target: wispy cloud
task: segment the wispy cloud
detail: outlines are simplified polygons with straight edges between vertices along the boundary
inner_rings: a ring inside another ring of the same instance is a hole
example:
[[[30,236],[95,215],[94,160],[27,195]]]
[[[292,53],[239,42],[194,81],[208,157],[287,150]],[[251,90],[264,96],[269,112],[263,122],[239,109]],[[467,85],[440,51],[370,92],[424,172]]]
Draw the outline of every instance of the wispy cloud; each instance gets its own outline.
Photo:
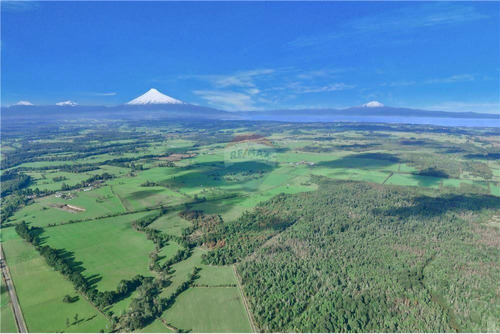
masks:
[[[209,74],[182,76],[181,79],[198,81],[201,88],[192,92],[214,106],[234,110],[256,110],[264,107],[277,106],[282,101],[287,99],[291,96],[296,96],[301,94],[322,93],[354,89],[354,85],[335,80],[340,73],[348,71],[348,69],[339,68],[299,69],[298,68],[261,68],[242,71],[226,74]]]
[[[199,96],[210,104],[217,107],[235,111],[243,111],[254,110],[259,109],[255,107],[254,102],[251,96],[242,93],[229,91],[200,90],[193,91],[194,93]]]
[[[32,1],[5,1],[1,0],[0,3],[1,10],[5,12],[22,12],[29,11],[37,9],[40,5],[38,2]]]
[[[114,96],[118,94],[115,92],[105,92],[103,93],[95,93],[96,96]]]
[[[277,71],[274,69],[254,69],[256,70],[242,71],[227,75],[203,75],[185,76],[182,78],[193,78],[209,82],[214,86],[218,88],[235,87],[256,87],[255,80],[263,79],[261,77],[270,76]]]
[[[435,104],[422,106],[423,109],[444,111],[457,112],[470,112],[485,113],[496,114],[500,115],[500,103],[496,102],[467,102],[453,101],[444,102]]]
[[[429,84],[440,83],[452,83],[461,82],[474,81],[475,79],[474,75],[468,74],[459,74],[448,77],[432,79],[425,82]]]
[[[307,71],[302,71],[295,76],[299,79],[314,79],[319,78],[330,77],[330,78],[338,76],[338,75],[347,71],[351,69],[348,68],[325,68],[327,69],[322,69]]]
[[[329,92],[334,91],[338,91],[352,89],[356,87],[357,86],[343,83],[335,83],[322,86],[303,86],[302,84],[296,83],[295,84],[291,84],[289,87],[293,92],[297,94],[312,93]]]
[[[118,94],[115,92],[82,92],[78,95],[89,96],[95,96],[106,97],[111,96],[115,96]]]
[[[412,86],[417,84],[417,82],[413,81],[399,81],[397,82],[393,82],[388,84],[388,86],[393,87],[397,87]]]
[[[413,86],[417,85],[438,84],[447,84],[451,83],[470,82],[476,80],[476,76],[471,74],[458,74],[450,76],[441,78],[435,78],[427,80],[421,81],[399,81],[381,84],[382,86],[397,87]]]
[[[470,5],[460,4],[446,2],[440,3],[428,3],[421,5],[410,5],[404,8],[387,11],[386,12],[352,20],[339,25],[336,30],[329,33],[305,36],[300,37],[285,44],[285,46],[298,48],[316,46],[322,45],[347,39],[351,40],[354,37],[364,36],[368,37],[382,34],[397,35],[404,35],[419,29],[449,25],[455,25],[487,18],[490,16],[478,12],[474,6]],[[388,42],[393,43],[398,42],[393,39],[387,38]]]

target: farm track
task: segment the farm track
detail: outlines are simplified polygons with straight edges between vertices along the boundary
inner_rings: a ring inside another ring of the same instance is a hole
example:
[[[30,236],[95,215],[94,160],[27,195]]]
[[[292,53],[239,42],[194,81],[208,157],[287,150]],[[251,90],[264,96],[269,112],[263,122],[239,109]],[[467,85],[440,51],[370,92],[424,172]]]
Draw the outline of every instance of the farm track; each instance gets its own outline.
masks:
[[[13,312],[16,324],[19,333],[28,333],[28,331],[22,312],[17,296],[13,282],[10,273],[10,271],[5,260],[4,250],[0,244],[0,251],[1,255],[0,264],[2,272],[3,277],[6,284],[6,287],[9,293],[11,301],[11,305]]]
[[[387,178],[381,183],[384,184],[385,184],[388,179],[394,175],[394,174],[392,171]]]
[[[112,323],[108,316],[92,303],[83,293],[79,292],[80,295],[95,309],[111,324],[113,324]]]
[[[236,269],[236,265],[233,265],[233,270],[237,280],[237,285],[240,292],[241,297],[242,295],[242,300],[252,329],[252,332],[257,333],[258,333],[253,316],[253,315],[250,310],[249,305],[243,290],[241,283],[241,278]]]
[[[114,190],[112,186],[111,185],[109,186],[112,193],[114,195],[118,198],[122,206],[126,212],[130,212],[129,211],[125,205],[124,204],[120,196],[117,195]]]
[[[180,332],[179,329],[172,326],[167,323],[166,320],[160,317],[161,318],[159,318],[163,325],[170,330],[175,333],[179,333]]]

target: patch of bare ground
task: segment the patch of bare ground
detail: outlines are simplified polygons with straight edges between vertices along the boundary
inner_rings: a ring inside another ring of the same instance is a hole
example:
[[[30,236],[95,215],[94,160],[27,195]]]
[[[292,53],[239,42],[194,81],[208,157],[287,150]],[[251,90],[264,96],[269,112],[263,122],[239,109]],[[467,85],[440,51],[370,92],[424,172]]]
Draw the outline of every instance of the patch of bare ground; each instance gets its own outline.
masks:
[[[51,207],[65,211],[72,213],[77,213],[86,211],[86,209],[81,207],[76,206],[67,204],[50,204]]]
[[[186,154],[180,154],[176,153],[168,156],[163,157],[159,157],[158,160],[175,162],[184,159],[195,157],[196,155],[192,153]]]

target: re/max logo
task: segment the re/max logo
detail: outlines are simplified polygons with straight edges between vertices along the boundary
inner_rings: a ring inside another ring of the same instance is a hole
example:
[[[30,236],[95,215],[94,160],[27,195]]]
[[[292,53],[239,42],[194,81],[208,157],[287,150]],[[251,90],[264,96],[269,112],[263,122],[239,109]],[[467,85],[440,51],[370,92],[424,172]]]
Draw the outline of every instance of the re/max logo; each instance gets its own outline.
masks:
[[[265,158],[269,158],[273,150],[269,149],[238,149],[240,150],[231,151],[230,154],[230,159],[235,159],[248,157]]]

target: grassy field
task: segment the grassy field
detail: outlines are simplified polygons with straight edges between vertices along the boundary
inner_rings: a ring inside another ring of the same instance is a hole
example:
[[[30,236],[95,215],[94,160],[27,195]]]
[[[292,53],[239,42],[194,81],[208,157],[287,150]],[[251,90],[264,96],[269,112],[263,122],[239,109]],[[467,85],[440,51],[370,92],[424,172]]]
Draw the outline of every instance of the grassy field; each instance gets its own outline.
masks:
[[[174,332],[172,331],[163,324],[160,320],[157,320],[145,327],[140,330],[136,331],[136,333],[170,333]]]
[[[53,248],[64,249],[74,256],[76,262],[81,262],[81,267],[84,268],[83,274],[93,278],[100,290],[114,290],[121,279],[129,279],[138,274],[149,275],[148,265],[149,255],[154,249],[154,244],[146,239],[145,234],[133,230],[130,225],[133,221],[157,213],[153,211],[91,221],[54,227],[46,229],[42,236],[46,243]]]
[[[170,235],[180,236],[182,232],[182,229],[191,226],[191,223],[183,219],[178,216],[179,211],[172,211],[162,216],[151,224],[150,227],[161,231]]]
[[[200,248],[195,248],[191,257],[186,260],[174,265],[172,269],[172,284],[163,290],[162,296],[168,296],[183,282],[187,279],[187,275],[196,267],[200,268],[199,277],[195,282],[196,287],[189,289],[178,297],[173,307],[164,312],[162,316],[168,323],[182,330],[190,330],[194,332],[250,332],[251,328],[242,302],[240,292],[236,286],[237,282],[232,267],[228,266],[211,266],[201,264],[201,257],[206,251]]]
[[[126,211],[118,198],[113,194],[112,189],[108,186],[104,186],[90,191],[70,192],[72,196],[68,199],[58,198],[54,195],[47,196],[36,200],[34,204],[28,206],[14,215],[10,220],[17,222],[22,220],[35,226],[46,226],[50,224],[58,224],[62,222],[67,222],[71,220],[78,220],[95,218],[118,213],[125,213]],[[69,204],[86,210],[85,211],[73,213],[54,207],[55,204]]]
[[[75,292],[72,284],[64,279],[59,273],[48,267],[43,259],[38,254],[33,247],[17,237],[7,236],[7,240],[2,242],[7,262],[9,266],[24,317],[30,332],[96,332],[107,329],[108,321],[84,299]],[[63,299],[66,294],[74,297],[78,297],[78,301],[71,303],[63,303]],[[3,230],[2,233],[10,234],[15,233],[11,228],[8,232]],[[70,320],[70,326],[66,328],[66,319]],[[78,320],[75,324],[74,317],[78,313]]]
[[[168,322],[178,328],[194,332],[251,332],[251,328],[242,303],[240,294],[237,287],[205,288],[195,288],[190,289],[179,296],[172,308],[167,310],[162,317]]]
[[[3,277],[0,281],[0,329],[2,333],[17,333],[17,329],[11,304],[9,295],[5,287]]]

